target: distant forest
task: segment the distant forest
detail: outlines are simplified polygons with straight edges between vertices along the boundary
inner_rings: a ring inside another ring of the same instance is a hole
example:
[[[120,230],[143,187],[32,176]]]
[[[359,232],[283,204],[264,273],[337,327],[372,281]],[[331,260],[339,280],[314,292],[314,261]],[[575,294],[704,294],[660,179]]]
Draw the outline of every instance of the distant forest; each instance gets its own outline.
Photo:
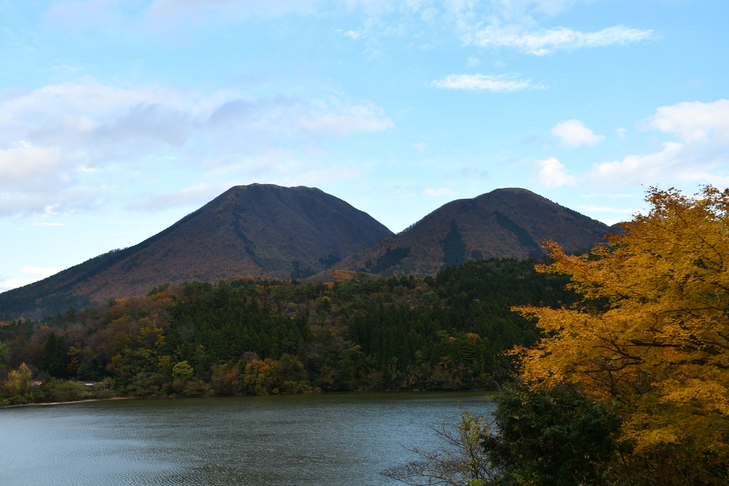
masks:
[[[395,277],[385,278],[359,272],[335,271],[336,282],[318,283],[243,278],[213,283],[192,282],[179,285],[164,284],[142,297],[127,297],[109,301],[105,306],[73,309],[39,320],[20,319],[0,324],[0,403],[8,404],[115,396],[198,396],[368,390],[494,390],[511,378],[512,362],[503,352],[517,345],[532,346],[538,337],[534,324],[510,309],[514,306],[526,305],[555,307],[576,301],[575,294],[565,289],[566,276],[536,273],[536,260],[491,259],[471,262],[444,270],[434,278]]]

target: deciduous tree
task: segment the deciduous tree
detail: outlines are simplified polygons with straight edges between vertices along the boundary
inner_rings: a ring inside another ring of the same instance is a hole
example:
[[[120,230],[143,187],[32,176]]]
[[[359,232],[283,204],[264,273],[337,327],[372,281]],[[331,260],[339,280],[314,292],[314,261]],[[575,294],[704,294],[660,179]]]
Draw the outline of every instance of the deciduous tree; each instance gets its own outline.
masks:
[[[623,233],[611,235],[608,242],[581,256],[568,256],[555,244],[551,244],[553,264],[541,267],[539,271],[571,275],[570,287],[583,296],[582,302],[576,306],[558,309],[527,307],[519,309],[524,315],[535,317],[547,336],[535,347],[524,352],[524,379],[547,387],[566,382],[576,383],[596,398],[616,404],[623,417],[622,436],[634,446],[633,460],[660,470],[662,484],[721,484],[729,478],[729,298],[729,191],[706,187],[692,198],[674,190],[650,189],[646,198],[652,209],[623,226]]]

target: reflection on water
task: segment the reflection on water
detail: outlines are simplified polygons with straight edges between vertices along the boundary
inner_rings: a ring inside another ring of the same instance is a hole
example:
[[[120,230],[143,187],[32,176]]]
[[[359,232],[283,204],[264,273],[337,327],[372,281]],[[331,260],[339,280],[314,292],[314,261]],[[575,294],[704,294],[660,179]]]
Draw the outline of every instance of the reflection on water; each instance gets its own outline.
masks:
[[[24,485],[74,486],[123,485],[239,485],[336,486],[392,484],[378,474],[386,468],[415,459],[402,445],[428,447],[435,445],[433,429],[443,423],[455,424],[463,411],[487,415],[493,406],[478,393],[347,393],[260,397],[249,397],[173,400],[126,400],[0,410],[0,484],[5,486]]]

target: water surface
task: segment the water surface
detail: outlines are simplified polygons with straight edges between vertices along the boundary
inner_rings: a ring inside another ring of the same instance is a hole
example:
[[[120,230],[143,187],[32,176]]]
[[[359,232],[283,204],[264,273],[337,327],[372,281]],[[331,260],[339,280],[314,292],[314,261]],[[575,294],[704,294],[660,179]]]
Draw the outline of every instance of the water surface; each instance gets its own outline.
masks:
[[[130,485],[165,485],[338,486],[395,484],[382,477],[378,472],[416,458],[402,446],[432,448],[438,445],[433,429],[443,424],[455,424],[464,410],[480,414],[490,414],[493,405],[479,393],[345,393],[283,396],[161,400],[127,400],[6,409],[0,411],[0,482],[3,486],[28,485],[68,486]]]

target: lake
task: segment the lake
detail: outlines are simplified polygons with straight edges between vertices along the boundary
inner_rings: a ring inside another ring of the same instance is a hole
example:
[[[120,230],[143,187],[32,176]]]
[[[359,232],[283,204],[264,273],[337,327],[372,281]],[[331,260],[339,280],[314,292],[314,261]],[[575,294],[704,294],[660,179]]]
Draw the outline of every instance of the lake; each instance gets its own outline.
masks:
[[[456,424],[463,411],[486,415],[494,409],[482,393],[442,393],[355,393],[195,399],[124,400],[0,409],[0,482],[3,486],[28,485],[60,486],[223,485],[349,486],[397,484],[381,476],[381,470],[416,459],[405,447],[437,448],[439,444],[433,430],[443,424]]]

